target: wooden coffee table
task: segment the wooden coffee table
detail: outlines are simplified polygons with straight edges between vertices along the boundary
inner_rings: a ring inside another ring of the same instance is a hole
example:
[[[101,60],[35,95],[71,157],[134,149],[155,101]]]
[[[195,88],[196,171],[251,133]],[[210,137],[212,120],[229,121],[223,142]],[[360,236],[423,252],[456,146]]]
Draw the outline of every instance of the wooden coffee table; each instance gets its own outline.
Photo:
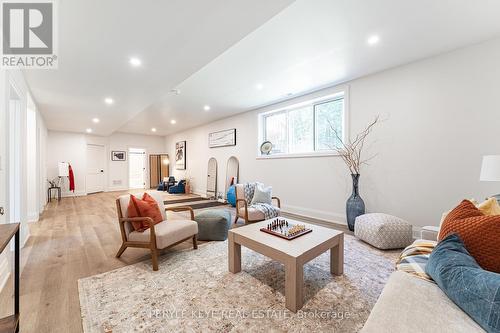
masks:
[[[302,308],[303,302],[303,265],[326,251],[330,250],[330,270],[333,275],[343,275],[344,241],[344,236],[343,232],[328,228],[287,219],[290,223],[303,224],[314,231],[292,240],[286,240],[263,232],[259,229],[266,226],[270,221],[264,221],[236,228],[229,230],[228,239],[228,254],[229,272],[236,273],[241,272],[241,249],[242,245],[284,264],[285,268],[285,290],[286,308],[294,312]]]

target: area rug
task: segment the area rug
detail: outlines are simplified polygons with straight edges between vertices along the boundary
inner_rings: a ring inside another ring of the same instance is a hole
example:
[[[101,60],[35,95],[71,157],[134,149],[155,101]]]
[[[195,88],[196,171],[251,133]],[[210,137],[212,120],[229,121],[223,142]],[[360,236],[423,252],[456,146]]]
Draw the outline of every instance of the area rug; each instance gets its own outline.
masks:
[[[78,284],[83,328],[85,332],[172,332],[176,331],[205,332],[355,332],[361,329],[394,267],[397,252],[383,252],[375,249],[346,234],[345,241],[345,259],[344,276],[331,276],[329,268],[329,251],[304,265],[304,307],[296,313],[286,310],[284,294],[284,266],[249,249],[242,248],[242,273],[230,274],[227,269],[227,242],[213,242],[200,246],[198,250],[187,250],[167,253],[160,258],[159,271],[153,273],[150,260],[79,280]]]

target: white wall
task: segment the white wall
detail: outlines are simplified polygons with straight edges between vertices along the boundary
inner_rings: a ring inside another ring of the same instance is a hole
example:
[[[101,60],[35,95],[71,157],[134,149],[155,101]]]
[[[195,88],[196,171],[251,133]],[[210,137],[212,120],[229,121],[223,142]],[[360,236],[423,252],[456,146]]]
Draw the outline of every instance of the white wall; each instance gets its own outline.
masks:
[[[128,151],[129,148],[141,148],[145,149],[147,154],[165,153],[165,143],[163,137],[155,136],[138,135],[121,133],[116,133],[108,137],[56,131],[48,131],[47,162],[47,172],[49,179],[57,178],[57,168],[59,162],[70,162],[75,176],[75,195],[86,195],[85,179],[86,177],[86,164],[87,144],[92,144],[103,145],[106,151],[105,178],[105,191],[115,191],[128,189],[128,157],[126,162],[115,161],[111,161],[111,151],[115,150]],[[64,196],[71,196],[74,194],[68,191],[68,182],[66,179],[62,190]],[[149,188],[149,175],[146,184]]]
[[[36,132],[39,126],[42,134],[45,127],[43,119],[36,109],[36,104],[31,105],[33,113],[28,113],[28,97],[30,90],[20,70],[1,70],[0,75],[0,100],[2,104],[0,108],[0,161],[0,206],[5,208],[6,214],[0,217],[0,223],[21,222],[21,246],[25,244],[29,236],[29,228],[27,223],[30,218],[37,219],[37,215],[43,210],[42,200],[39,194],[44,192],[38,179],[38,175],[44,175],[44,154],[38,156],[37,148],[32,150],[33,146],[43,148],[45,144],[43,136],[37,137]],[[11,199],[8,194],[11,176],[14,172],[9,166],[9,140],[11,128],[9,127],[9,99],[11,86],[15,87],[20,103],[20,129],[19,133],[20,141],[18,146],[13,148],[20,155],[19,166],[20,183],[18,184],[20,196],[20,216],[15,221],[11,219],[9,208]],[[13,247],[6,248],[0,256],[0,289],[2,288],[13,268],[12,255],[8,253]],[[33,123],[37,124],[33,127]]]
[[[448,53],[345,83],[349,86],[350,134],[357,133],[378,114],[385,119],[374,131],[369,139],[368,152],[379,154],[362,172],[360,190],[369,212],[384,212],[405,218],[416,226],[437,225],[442,212],[453,207],[463,198],[480,198],[500,192],[499,184],[479,182],[481,156],[487,154],[500,154],[500,144],[496,137],[499,128],[500,100],[497,93],[500,86],[500,39]],[[345,202],[351,191],[351,182],[347,169],[338,157],[256,160],[258,113],[278,106],[274,106],[238,115],[166,137],[166,143],[173,170],[174,142],[187,140],[187,173],[194,177],[193,184],[196,192],[205,192],[207,163],[210,157],[215,157],[219,164],[219,189],[224,189],[226,162],[232,154],[240,159],[240,182],[256,180],[272,185],[275,196],[281,196],[284,210],[318,218],[345,223]],[[207,148],[208,132],[237,128],[237,147]],[[278,105],[280,106],[328,93],[331,88]],[[171,170],[178,178],[186,172]]]

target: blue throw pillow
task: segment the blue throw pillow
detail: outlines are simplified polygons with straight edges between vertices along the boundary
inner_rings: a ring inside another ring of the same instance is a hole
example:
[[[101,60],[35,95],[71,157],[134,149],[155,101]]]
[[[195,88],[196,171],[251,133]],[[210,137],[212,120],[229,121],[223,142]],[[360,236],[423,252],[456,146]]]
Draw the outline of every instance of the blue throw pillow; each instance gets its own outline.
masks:
[[[451,234],[439,243],[435,248],[431,254],[425,270],[433,279],[448,297],[479,324],[483,328],[489,332],[500,332],[500,274],[482,269],[468,252],[459,236],[455,234]]]

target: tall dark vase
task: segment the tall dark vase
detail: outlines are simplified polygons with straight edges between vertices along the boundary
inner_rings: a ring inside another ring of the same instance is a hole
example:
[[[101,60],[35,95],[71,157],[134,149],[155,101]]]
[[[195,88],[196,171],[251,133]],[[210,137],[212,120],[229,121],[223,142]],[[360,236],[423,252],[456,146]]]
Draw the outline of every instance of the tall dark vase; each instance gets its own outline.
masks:
[[[348,227],[350,231],[354,231],[355,220],[357,216],[363,215],[365,212],[365,205],[363,200],[359,194],[359,180],[360,174],[351,174],[353,183],[353,190],[352,194],[348,199],[346,203],[346,211]]]

